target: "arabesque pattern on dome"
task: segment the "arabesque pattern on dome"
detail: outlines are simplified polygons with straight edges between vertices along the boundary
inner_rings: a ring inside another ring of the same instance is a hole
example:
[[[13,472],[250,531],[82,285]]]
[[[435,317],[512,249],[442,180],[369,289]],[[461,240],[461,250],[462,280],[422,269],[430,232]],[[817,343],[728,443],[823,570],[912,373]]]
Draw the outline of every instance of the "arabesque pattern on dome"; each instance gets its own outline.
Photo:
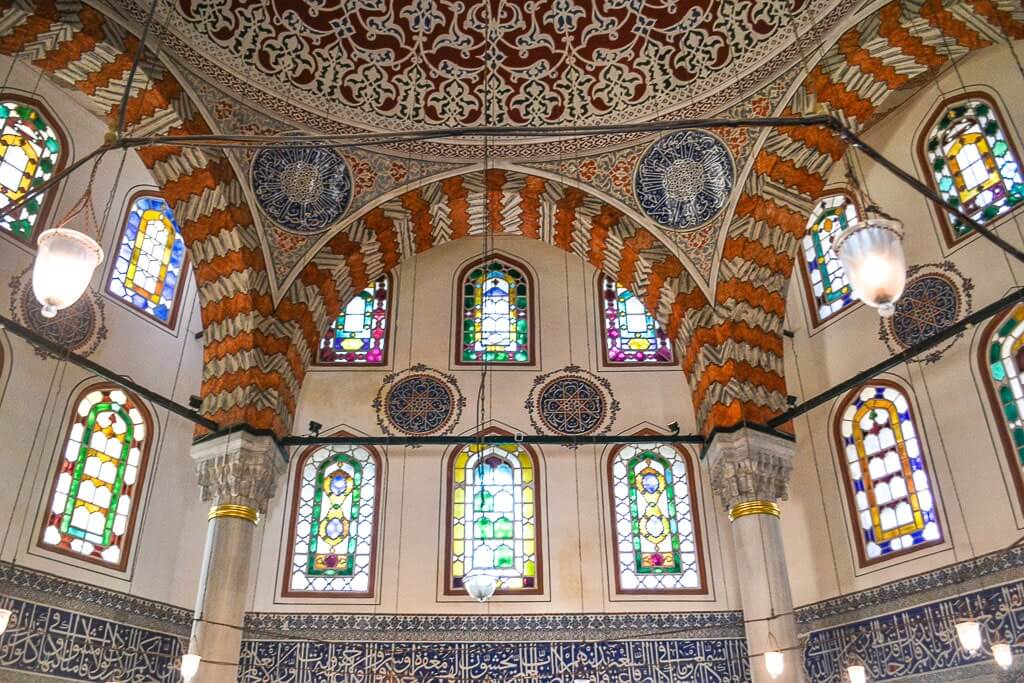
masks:
[[[175,0],[171,26],[178,37],[224,69],[270,93],[360,128],[397,129],[489,125],[528,125],[617,123],[648,118],[731,81],[776,54],[792,37],[788,26],[806,15],[807,22],[823,13],[835,0],[700,0],[683,4],[665,1],[630,3],[607,0],[474,1],[459,3],[419,0],[308,3],[298,0],[243,1]]]

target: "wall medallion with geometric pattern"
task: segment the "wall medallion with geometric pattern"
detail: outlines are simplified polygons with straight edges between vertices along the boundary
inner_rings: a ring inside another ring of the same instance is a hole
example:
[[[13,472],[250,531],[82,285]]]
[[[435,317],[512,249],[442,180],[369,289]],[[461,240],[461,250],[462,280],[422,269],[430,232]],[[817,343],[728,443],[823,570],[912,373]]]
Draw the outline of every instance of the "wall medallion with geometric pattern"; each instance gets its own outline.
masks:
[[[884,342],[891,353],[898,353],[926,340],[971,312],[973,282],[966,278],[950,261],[937,264],[923,264],[908,268],[908,279],[903,295],[896,305],[896,313],[890,318],[880,318],[879,338]],[[942,355],[962,334],[951,339],[914,358],[913,362],[931,363],[940,359]]]
[[[391,435],[397,433],[415,436],[446,433],[458,422],[466,402],[453,375],[441,373],[420,363],[408,369],[387,375],[372,405],[376,411],[378,424],[384,433]]]
[[[563,369],[537,376],[525,404],[531,423],[538,432],[576,436],[606,432],[612,424],[619,409],[619,405],[612,395],[610,382],[576,366],[568,366]]]
[[[54,318],[44,318],[41,313],[41,306],[35,297],[31,283],[33,271],[31,267],[10,279],[11,299],[11,308],[17,321],[51,341],[83,356],[90,356],[109,333],[105,325],[104,302],[87,289],[78,301],[67,308],[59,311]],[[51,355],[36,348],[35,353],[44,358]]]

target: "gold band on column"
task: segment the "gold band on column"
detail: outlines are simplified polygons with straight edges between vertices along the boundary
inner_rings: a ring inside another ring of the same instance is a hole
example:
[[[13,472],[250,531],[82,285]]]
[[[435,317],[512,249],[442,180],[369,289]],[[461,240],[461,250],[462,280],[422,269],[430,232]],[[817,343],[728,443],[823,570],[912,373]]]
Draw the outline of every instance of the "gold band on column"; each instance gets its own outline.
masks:
[[[211,507],[208,516],[208,520],[212,520],[216,518],[236,518],[249,521],[255,524],[258,518],[258,511],[251,507],[243,505],[231,504],[222,504]]]
[[[780,507],[773,501],[756,500],[735,504],[729,511],[728,516],[731,523],[741,517],[760,514],[771,515],[776,517],[780,517]]]

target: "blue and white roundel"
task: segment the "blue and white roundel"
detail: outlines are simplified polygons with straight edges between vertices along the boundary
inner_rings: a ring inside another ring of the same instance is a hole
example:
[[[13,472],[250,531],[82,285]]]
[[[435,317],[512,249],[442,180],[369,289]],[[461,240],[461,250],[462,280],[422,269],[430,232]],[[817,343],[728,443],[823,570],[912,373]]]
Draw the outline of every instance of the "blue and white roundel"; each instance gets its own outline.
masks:
[[[718,137],[700,130],[686,130],[663,137],[651,145],[637,165],[635,180],[636,199],[644,212],[662,227],[673,230],[686,230],[698,227],[714,218],[726,206],[734,181],[734,164],[728,148]]]
[[[351,174],[342,156],[334,150],[325,148],[273,147],[260,150],[253,159],[251,173],[253,191],[261,208],[271,220],[283,228],[301,234],[313,234],[321,232],[337,222],[344,214],[350,202],[353,188]]]

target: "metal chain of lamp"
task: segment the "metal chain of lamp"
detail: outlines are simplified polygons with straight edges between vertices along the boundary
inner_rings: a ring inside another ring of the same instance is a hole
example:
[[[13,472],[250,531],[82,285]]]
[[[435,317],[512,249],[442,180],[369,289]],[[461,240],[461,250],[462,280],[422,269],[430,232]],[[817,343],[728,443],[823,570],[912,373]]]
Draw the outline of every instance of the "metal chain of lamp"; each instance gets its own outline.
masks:
[[[895,312],[895,305],[903,293],[906,282],[906,261],[903,246],[904,233],[902,223],[880,209],[863,188],[857,178],[849,154],[846,158],[846,178],[850,190],[863,212],[862,217],[843,230],[835,239],[833,246],[858,298],[869,306],[876,308],[882,317],[891,317]]]
[[[97,241],[99,234],[92,197],[92,189],[102,156],[98,156],[94,162],[86,188],[83,194],[56,227],[45,230],[38,237],[37,254],[33,268],[32,285],[35,296],[41,305],[41,315],[51,319],[61,310],[68,308],[81,298],[88,286],[94,272],[103,259],[103,251]]]

